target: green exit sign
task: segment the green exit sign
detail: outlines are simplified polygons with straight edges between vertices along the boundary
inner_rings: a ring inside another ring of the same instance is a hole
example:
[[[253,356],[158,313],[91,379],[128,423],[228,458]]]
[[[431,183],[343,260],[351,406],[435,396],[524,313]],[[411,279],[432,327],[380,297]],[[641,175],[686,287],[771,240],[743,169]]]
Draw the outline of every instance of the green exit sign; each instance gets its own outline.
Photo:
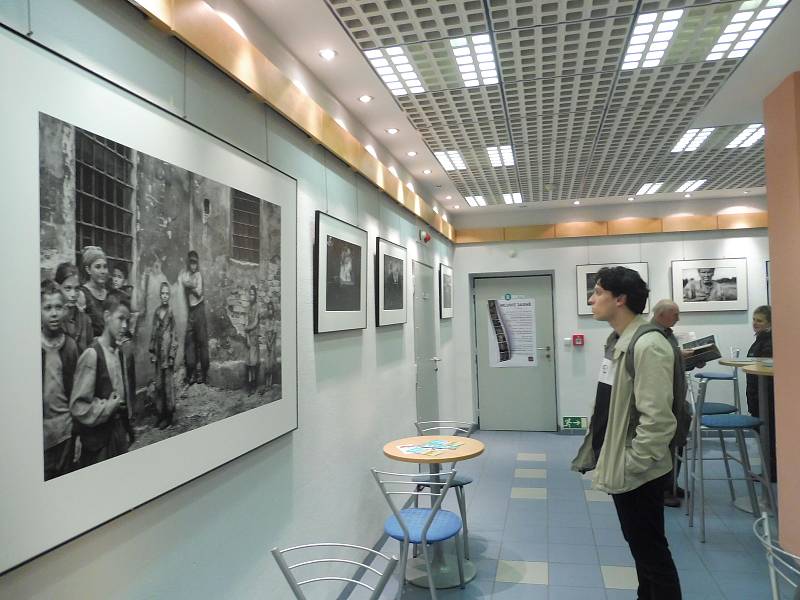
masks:
[[[562,419],[562,429],[586,429],[588,424],[587,421],[588,421],[587,417],[573,416],[563,416]]]

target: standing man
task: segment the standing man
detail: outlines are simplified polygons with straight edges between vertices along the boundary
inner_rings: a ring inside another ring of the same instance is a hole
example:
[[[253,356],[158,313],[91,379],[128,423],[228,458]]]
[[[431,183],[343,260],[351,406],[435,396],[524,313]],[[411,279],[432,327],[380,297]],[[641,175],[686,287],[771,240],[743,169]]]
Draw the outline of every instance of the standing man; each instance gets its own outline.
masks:
[[[608,322],[613,331],[608,339],[597,388],[595,405],[588,432],[572,465],[573,470],[584,473],[595,469],[593,488],[611,493],[623,533],[635,562],[639,584],[638,600],[681,600],[680,580],[665,537],[663,491],[672,468],[669,446],[676,428],[676,420],[672,412],[674,360],[673,349],[663,335],[656,331],[641,336],[633,348],[628,348],[637,330],[649,323],[641,316],[647,301],[649,290],[637,272],[623,267],[601,268],[590,301],[594,319]],[[634,351],[635,376],[631,377],[625,367],[625,354]]]
[[[187,256],[187,269],[182,271],[179,275],[179,282],[183,288],[188,307],[188,313],[184,347],[185,355],[186,381],[188,385],[195,383],[206,383],[208,374],[209,364],[208,337],[204,298],[204,287],[203,276],[199,269],[199,258],[196,251],[190,250]],[[198,361],[200,365],[200,371],[197,375]]]

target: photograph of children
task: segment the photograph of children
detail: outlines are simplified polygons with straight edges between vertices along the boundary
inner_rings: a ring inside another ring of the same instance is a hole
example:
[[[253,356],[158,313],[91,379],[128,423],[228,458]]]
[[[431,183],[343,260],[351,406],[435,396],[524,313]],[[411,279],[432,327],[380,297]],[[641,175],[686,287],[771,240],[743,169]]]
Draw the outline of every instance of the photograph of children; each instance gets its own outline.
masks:
[[[733,267],[703,267],[705,268],[687,269],[682,269],[683,293],[684,302],[736,301],[738,297],[737,280],[737,269]]]
[[[42,113],[39,117],[41,336],[44,479],[52,479],[281,399],[281,207]],[[342,245],[336,279],[353,288],[361,285],[348,262],[354,249]]]
[[[327,252],[326,311],[358,311],[361,306],[361,273],[359,268],[362,249],[357,245],[330,235],[326,236]]]
[[[384,293],[383,306],[384,310],[395,310],[402,309],[404,304],[403,272],[404,260],[385,254],[384,257],[384,284],[383,289]]]

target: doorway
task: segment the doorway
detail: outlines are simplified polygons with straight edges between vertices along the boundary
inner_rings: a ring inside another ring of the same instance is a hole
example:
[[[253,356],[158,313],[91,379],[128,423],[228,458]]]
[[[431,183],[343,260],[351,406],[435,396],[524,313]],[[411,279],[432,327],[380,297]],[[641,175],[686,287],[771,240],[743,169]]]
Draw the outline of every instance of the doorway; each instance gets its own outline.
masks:
[[[434,298],[434,271],[432,267],[416,261],[412,261],[413,308],[414,330],[414,350],[416,373],[416,387],[417,421],[438,420],[438,366],[439,360],[436,349],[435,330],[437,314]]]
[[[476,347],[478,410],[480,428],[486,430],[537,431],[557,431],[557,408],[555,378],[555,355],[552,275],[531,275],[533,276],[477,277],[473,280],[473,309]]]

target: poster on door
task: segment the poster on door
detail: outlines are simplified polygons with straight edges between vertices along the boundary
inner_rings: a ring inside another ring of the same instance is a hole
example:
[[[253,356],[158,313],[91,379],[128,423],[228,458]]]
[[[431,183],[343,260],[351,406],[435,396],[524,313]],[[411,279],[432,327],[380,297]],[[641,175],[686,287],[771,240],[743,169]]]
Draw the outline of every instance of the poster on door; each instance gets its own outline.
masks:
[[[533,298],[525,296],[507,294],[501,299],[488,300],[489,350],[488,354],[490,367],[537,367],[536,350],[535,303]]]

